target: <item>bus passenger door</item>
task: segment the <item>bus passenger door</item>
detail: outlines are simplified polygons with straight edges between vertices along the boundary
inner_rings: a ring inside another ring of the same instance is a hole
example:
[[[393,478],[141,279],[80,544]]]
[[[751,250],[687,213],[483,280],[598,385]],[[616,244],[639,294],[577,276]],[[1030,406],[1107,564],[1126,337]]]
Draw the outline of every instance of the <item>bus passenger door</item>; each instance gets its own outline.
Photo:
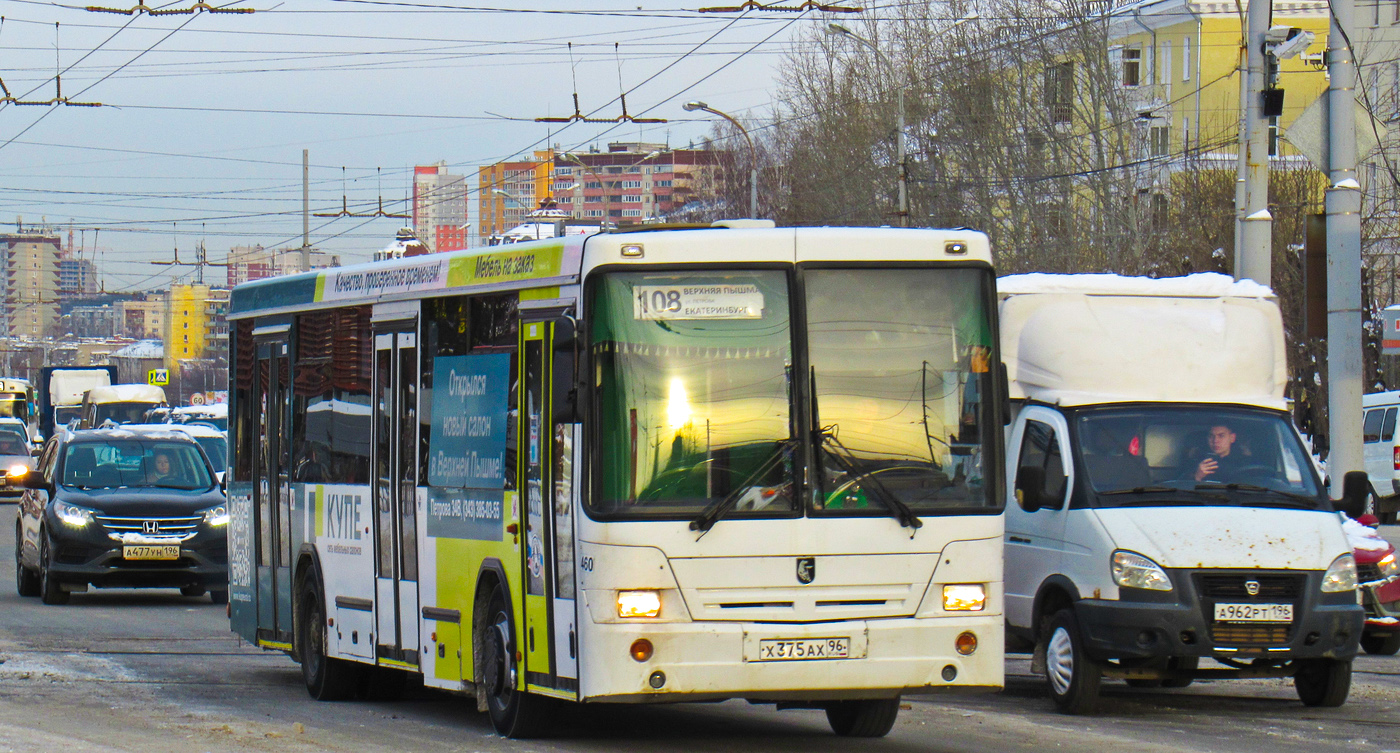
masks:
[[[418,640],[417,505],[417,401],[418,368],[415,320],[407,320],[376,328],[375,345],[372,474],[376,552],[376,660],[382,664],[419,666]]]
[[[259,642],[275,648],[290,649],[292,640],[291,542],[289,413],[290,405],[290,374],[286,333],[284,329],[275,339],[258,339],[254,389],[257,402],[256,447],[254,454],[254,505],[256,521],[258,631]]]
[[[577,692],[577,642],[574,623],[572,486],[573,424],[555,425],[551,396],[553,378],[552,337],[554,326],[550,321],[523,321],[521,325],[522,341],[520,405],[518,430],[521,486],[525,501],[524,598],[523,641],[527,684],[557,690],[570,697]]]

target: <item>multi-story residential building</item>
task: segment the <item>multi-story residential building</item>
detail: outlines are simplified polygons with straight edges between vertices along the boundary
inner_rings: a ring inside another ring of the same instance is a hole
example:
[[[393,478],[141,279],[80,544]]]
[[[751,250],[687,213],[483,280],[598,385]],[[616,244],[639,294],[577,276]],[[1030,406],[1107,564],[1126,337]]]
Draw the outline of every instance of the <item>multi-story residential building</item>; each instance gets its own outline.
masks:
[[[503,162],[481,167],[478,171],[478,211],[477,234],[481,244],[487,243],[489,238],[500,235],[525,221],[526,215],[538,208],[541,202],[552,197],[555,153],[551,150],[535,151],[531,160]]]
[[[232,247],[227,258],[227,283],[229,288],[250,281],[320,269],[340,266],[340,255],[313,249],[305,249],[298,247],[268,250],[258,245],[252,246]]]
[[[171,286],[165,297],[164,357],[168,368],[174,370],[182,360],[203,358],[205,354],[207,329],[206,302],[211,295],[208,285],[192,284],[178,284]]]
[[[632,143],[609,143],[607,151],[556,155],[553,192],[560,209],[567,211],[574,217],[619,225],[639,223],[648,219],[662,220],[697,198],[699,185],[719,162],[720,152],[691,149],[668,149],[664,144]]]
[[[206,349],[205,358],[227,358],[228,350],[228,327],[227,318],[230,295],[230,289],[211,288],[205,300],[204,319]]]
[[[123,301],[116,304],[118,335],[138,340],[143,339],[156,339],[162,337],[164,332],[165,304],[163,297],[155,294],[148,294],[144,299]]]
[[[64,295],[90,295],[98,292],[98,283],[95,265],[92,260],[79,258],[69,252],[64,252],[58,260],[59,276],[59,292]]]
[[[79,338],[110,338],[115,336],[121,331],[117,308],[110,304],[71,307],[67,316],[66,331]]]
[[[16,233],[0,234],[0,296],[3,301],[2,314],[5,333],[11,336],[38,338],[51,334],[57,325],[59,314],[59,267],[60,237],[55,231],[43,227],[28,229],[18,222]]]
[[[465,176],[448,173],[446,161],[434,164],[415,166],[414,171],[412,220],[416,236],[432,252],[455,250],[467,247],[467,185]]]

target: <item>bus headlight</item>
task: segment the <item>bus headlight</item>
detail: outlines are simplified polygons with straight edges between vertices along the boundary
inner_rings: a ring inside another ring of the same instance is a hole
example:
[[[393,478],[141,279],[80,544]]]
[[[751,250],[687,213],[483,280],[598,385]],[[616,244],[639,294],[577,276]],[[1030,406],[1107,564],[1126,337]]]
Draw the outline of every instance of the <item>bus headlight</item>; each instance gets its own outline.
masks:
[[[1356,590],[1358,583],[1358,576],[1353,553],[1347,553],[1336,558],[1324,574],[1321,585],[1321,591],[1326,593]]]
[[[980,611],[984,609],[986,597],[984,584],[950,584],[943,586],[943,606],[945,611]]]
[[[218,527],[226,525],[230,522],[230,517],[225,505],[220,505],[202,511],[203,518],[203,522],[212,527]]]
[[[1171,580],[1159,565],[1147,557],[1130,552],[1120,550],[1113,553],[1111,561],[1112,576],[1117,585],[1124,587],[1160,591],[1171,591],[1173,587]]]
[[[617,609],[619,618],[654,618],[658,616],[661,608],[660,596],[658,591],[652,590],[635,590],[633,591],[619,591],[617,595]]]
[[[60,501],[54,501],[53,506],[54,513],[64,524],[77,528],[81,528],[86,526],[94,520],[94,511],[89,509],[70,505]]]

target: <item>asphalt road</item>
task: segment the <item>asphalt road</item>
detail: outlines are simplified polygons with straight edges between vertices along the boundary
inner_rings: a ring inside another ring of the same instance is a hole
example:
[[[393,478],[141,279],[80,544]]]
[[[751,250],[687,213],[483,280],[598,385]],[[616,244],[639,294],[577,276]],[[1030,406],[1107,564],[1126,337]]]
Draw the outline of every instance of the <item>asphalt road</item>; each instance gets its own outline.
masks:
[[[1105,682],[1105,712],[1087,719],[1057,715],[1044,695],[1042,679],[1029,675],[1024,656],[1008,660],[1007,689],[1000,694],[910,698],[893,733],[882,741],[846,740],[832,736],[821,711],[784,711],[738,702],[650,707],[584,707],[561,718],[562,733],[547,740],[519,742],[500,739],[469,699],[419,689],[397,702],[318,703],[306,696],[298,667],[283,655],[252,649],[229,633],[224,608],[170,591],[99,591],[74,595],[68,606],[48,606],[14,595],[12,528],[5,516],[0,531],[0,578],[0,751],[129,751],[147,753],[170,751],[486,751],[982,751],[1063,749],[1073,751],[1400,751],[1400,657],[1361,657],[1357,662],[1351,701],[1340,709],[1307,709],[1299,703],[1289,681],[1202,682],[1183,690],[1136,691],[1116,682]]]

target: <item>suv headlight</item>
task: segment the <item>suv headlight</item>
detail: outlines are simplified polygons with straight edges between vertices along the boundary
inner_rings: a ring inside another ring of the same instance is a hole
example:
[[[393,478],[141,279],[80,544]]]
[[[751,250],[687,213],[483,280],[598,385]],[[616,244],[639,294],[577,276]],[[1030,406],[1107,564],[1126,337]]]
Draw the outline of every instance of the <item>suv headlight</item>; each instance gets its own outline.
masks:
[[[82,528],[93,522],[95,513],[93,510],[72,505],[57,500],[53,502],[53,512],[64,524],[77,528]]]
[[[1120,550],[1113,553],[1111,561],[1111,568],[1114,581],[1121,587],[1134,588],[1159,591],[1171,591],[1173,587],[1170,579],[1162,568],[1149,558],[1135,553]]]
[[[1392,577],[1400,574],[1400,562],[1397,562],[1396,552],[1392,551],[1376,563],[1382,576],[1387,577]]]
[[[1358,585],[1358,575],[1354,555],[1348,553],[1337,557],[1329,567],[1322,578],[1321,591],[1329,593],[1355,590]]]
[[[219,505],[202,511],[203,518],[203,522],[207,525],[214,527],[226,526],[230,521],[230,516],[225,505]]]

